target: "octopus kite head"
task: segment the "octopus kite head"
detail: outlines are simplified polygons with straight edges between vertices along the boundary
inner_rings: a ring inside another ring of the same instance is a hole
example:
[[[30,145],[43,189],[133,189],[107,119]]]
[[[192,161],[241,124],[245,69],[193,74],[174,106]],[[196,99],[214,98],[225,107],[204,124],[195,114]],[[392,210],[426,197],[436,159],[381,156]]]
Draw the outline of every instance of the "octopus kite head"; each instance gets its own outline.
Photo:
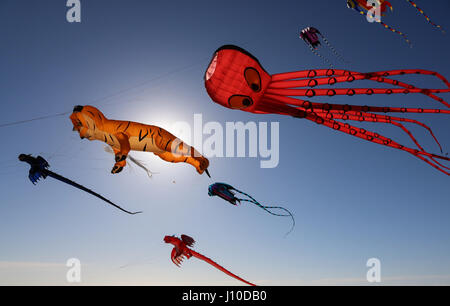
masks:
[[[257,112],[255,109],[262,97],[272,78],[263,68],[255,57],[243,49],[239,47],[231,45],[225,45],[218,49],[214,54],[205,74],[205,86],[208,93],[212,100],[221,105],[233,109],[239,109],[251,112]]]
[[[82,139],[85,138],[91,140],[95,134],[96,130],[101,130],[103,127],[103,123],[107,118],[96,108],[92,106],[81,106],[79,105],[74,107],[73,112],[70,117],[73,124],[73,131],[77,131]]]

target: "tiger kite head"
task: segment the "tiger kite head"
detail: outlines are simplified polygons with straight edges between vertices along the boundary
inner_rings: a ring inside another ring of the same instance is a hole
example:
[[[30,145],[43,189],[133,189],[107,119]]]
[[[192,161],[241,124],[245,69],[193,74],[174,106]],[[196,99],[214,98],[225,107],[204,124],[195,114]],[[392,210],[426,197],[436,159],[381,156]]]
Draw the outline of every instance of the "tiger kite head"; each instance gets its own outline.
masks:
[[[73,130],[79,133],[81,139],[85,138],[89,140],[94,140],[96,132],[101,131],[103,127],[104,122],[107,120],[103,113],[96,108],[92,106],[81,106],[79,105],[74,107],[73,111],[70,117],[73,124]]]

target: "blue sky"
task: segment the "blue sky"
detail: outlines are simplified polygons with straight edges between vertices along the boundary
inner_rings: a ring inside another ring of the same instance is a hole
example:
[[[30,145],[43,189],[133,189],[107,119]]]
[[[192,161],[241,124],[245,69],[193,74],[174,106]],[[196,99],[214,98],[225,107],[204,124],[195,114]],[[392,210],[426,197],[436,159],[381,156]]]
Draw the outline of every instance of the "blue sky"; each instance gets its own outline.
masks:
[[[351,64],[340,63],[323,47],[324,54],[334,61],[336,67],[365,72],[405,68],[420,68],[438,71],[445,76],[450,77],[450,45],[448,36],[435,29],[405,1],[393,0],[394,12],[387,15],[383,21],[406,33],[415,46],[410,49],[402,38],[365,19],[346,7],[345,1],[156,1],[120,0],[82,1],[82,23],[72,25],[66,21],[65,1],[38,1],[4,0],[0,2],[0,63],[1,101],[0,124],[63,112],[70,112],[74,105],[94,104],[110,118],[137,121],[169,128],[176,121],[193,122],[193,114],[202,114],[204,122],[280,122],[280,163],[275,169],[261,169],[256,158],[210,158],[212,179],[198,175],[191,166],[165,163],[151,153],[135,153],[157,174],[151,180],[137,168],[112,176],[113,157],[104,152],[102,143],[83,141],[73,132],[70,120],[65,116],[2,128],[2,157],[0,164],[0,284],[67,284],[65,260],[75,257],[82,261],[82,284],[217,285],[240,285],[236,281],[195,258],[185,262],[180,270],[169,260],[171,247],[161,241],[166,234],[189,234],[197,240],[196,250],[217,261],[233,272],[259,285],[365,284],[366,261],[373,256],[381,260],[382,284],[450,284],[450,215],[448,177],[406,153],[365,142],[303,120],[273,115],[256,115],[224,108],[212,102],[204,89],[203,76],[214,50],[225,44],[237,44],[257,56],[267,71],[274,73],[328,67],[297,37],[301,28],[315,26]],[[49,178],[34,187],[27,179],[28,168],[16,160],[19,153],[41,154],[51,163],[51,169],[99,192],[129,210],[144,210],[142,215],[128,216],[77,190]],[[264,203],[284,206],[296,215],[295,231],[284,239],[290,220],[269,216],[258,208],[246,205],[234,207],[219,199],[207,197],[207,186],[215,181],[223,181],[251,194]],[[361,105],[439,107],[434,101],[422,95],[337,97],[331,102]],[[448,153],[450,146],[450,131],[447,115],[412,115],[431,126]],[[418,1],[418,5],[436,22],[445,28],[450,4],[447,0]],[[410,140],[396,129],[377,124],[366,126],[411,146]],[[413,76],[402,78],[421,87],[442,88],[442,84],[430,77]],[[428,150],[438,153],[436,146],[422,129],[411,127]]]

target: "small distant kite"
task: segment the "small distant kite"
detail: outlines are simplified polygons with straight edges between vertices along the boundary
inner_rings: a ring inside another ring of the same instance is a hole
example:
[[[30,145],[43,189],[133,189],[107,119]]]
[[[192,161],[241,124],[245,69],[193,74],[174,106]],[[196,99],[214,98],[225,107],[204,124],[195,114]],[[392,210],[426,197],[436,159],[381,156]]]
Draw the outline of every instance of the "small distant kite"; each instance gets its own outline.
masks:
[[[218,196],[228,202],[234,205],[240,204],[240,202],[248,202],[253,204],[259,207],[270,214],[277,216],[288,217],[292,217],[293,224],[291,228],[287,234],[289,234],[293,229],[295,225],[295,220],[291,212],[283,207],[275,206],[264,206],[261,204],[251,196],[227,184],[223,183],[215,183],[210,185],[208,189],[208,196]],[[287,214],[277,214],[272,212],[271,209],[278,209],[283,210],[287,212]],[[236,197],[234,193],[238,193],[248,197],[248,199],[240,198]]]
[[[367,11],[371,10],[374,6],[375,6],[379,7],[382,15],[383,17],[389,7],[392,12],[393,8],[390,2],[385,0],[375,0],[371,1],[363,0],[347,0],[347,6],[350,8],[355,8],[355,6],[358,6],[363,9]]]
[[[209,264],[213,266],[226,274],[244,283],[252,286],[256,286],[256,285],[245,280],[227,270],[212,260],[201,254],[196,252],[188,247],[193,247],[195,240],[187,235],[181,235],[181,239],[174,235],[172,236],[165,236],[164,239],[165,243],[173,244],[174,246],[171,253],[171,260],[175,265],[180,266],[184,258],[190,259],[192,256],[204,261]]]
[[[32,183],[35,184],[40,180],[40,178],[46,179],[48,176],[77,188],[90,194],[102,200],[126,213],[131,214],[137,214],[142,212],[131,212],[124,209],[105,198],[99,194],[83,186],[47,169],[50,167],[48,163],[45,159],[40,156],[36,158],[26,154],[20,154],[19,159],[20,161],[28,163],[31,167],[29,171],[29,178]]]
[[[312,52],[317,56],[321,58],[328,64],[333,67],[329,59],[323,56],[317,51],[321,43],[319,37],[320,36],[325,43],[333,53],[337,57],[342,61],[347,62],[343,58],[329,42],[323,34],[317,29],[313,27],[308,27],[300,31],[301,32],[299,36],[309,47]]]
[[[347,0],[347,7],[352,9],[360,13],[361,15],[365,15],[375,7],[379,7],[380,9],[381,16],[384,16],[388,7],[393,12],[393,7],[388,1],[382,0],[375,0],[371,1],[363,0]],[[444,33],[445,33],[444,29],[439,25],[433,22],[429,17],[422,9],[418,7],[416,3],[410,0],[405,0],[417,9],[419,13],[423,15],[428,22],[437,29]],[[386,24],[379,19],[377,20],[375,16],[375,20],[378,24],[379,23],[385,28],[403,37],[408,44],[412,46],[411,42],[406,35],[406,34],[399,31]]]
[[[205,173],[209,176],[208,168],[209,164],[208,159],[204,157],[197,151],[167,131],[159,127],[128,121],[109,120],[96,108],[92,106],[75,106],[70,118],[73,124],[73,130],[78,132],[81,139],[96,140],[103,141],[111,147],[115,155],[115,164],[111,172],[114,174],[122,171],[125,166],[129,151],[131,150],[147,152],[151,152],[168,162],[176,163],[181,162],[190,164],[195,167],[199,174]]]
[[[366,15],[368,11],[369,11],[376,5],[380,8],[381,12],[381,16],[384,16],[386,11],[388,6],[392,12],[393,8],[392,5],[388,1],[382,0],[374,0],[373,5],[368,5],[369,2],[366,0],[347,0],[347,7],[356,11],[362,15]],[[374,20],[384,27],[392,32],[397,34],[403,37],[410,47],[412,47],[412,43],[408,38],[405,33],[399,31],[388,25],[379,19]]]

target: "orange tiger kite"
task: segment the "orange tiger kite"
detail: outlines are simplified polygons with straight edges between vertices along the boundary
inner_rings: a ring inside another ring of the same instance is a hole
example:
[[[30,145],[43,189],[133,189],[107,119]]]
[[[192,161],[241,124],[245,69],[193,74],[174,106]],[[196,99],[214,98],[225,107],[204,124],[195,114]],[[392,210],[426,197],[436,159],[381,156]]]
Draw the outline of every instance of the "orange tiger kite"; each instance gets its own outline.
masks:
[[[196,168],[199,174],[205,172],[209,177],[208,167],[210,162],[193,148],[183,142],[169,132],[159,127],[128,121],[109,120],[96,108],[92,106],[75,106],[70,117],[74,127],[73,130],[78,132],[81,139],[96,140],[100,140],[111,146],[115,155],[115,164],[111,172],[113,174],[121,172],[126,164],[126,159],[130,150],[148,152],[152,152],[163,160],[174,163],[183,162],[190,164]]]

